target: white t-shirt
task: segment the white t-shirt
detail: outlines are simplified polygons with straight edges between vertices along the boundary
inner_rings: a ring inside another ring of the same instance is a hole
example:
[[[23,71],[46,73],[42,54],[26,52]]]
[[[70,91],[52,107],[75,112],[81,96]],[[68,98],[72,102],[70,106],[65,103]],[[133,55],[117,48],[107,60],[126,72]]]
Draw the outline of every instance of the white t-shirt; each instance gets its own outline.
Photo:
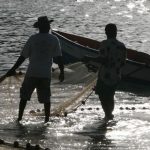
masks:
[[[60,56],[62,55],[60,45],[58,38],[54,35],[47,33],[40,33],[33,35],[29,38],[24,47],[20,55],[26,58],[29,58],[29,65],[26,74],[26,76],[31,77],[38,77],[47,78],[51,78],[51,68],[53,59],[52,58],[56,56]]]

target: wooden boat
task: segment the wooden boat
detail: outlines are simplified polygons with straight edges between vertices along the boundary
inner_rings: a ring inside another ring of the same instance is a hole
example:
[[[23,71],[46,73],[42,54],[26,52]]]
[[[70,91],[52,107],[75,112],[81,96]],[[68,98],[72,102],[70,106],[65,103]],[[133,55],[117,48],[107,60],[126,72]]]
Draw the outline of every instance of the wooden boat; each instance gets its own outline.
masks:
[[[76,51],[78,53],[82,53],[83,50],[80,51],[81,48],[86,49],[87,52],[92,51],[92,54],[95,53],[97,54],[97,50],[100,46],[101,42],[95,40],[80,36],[76,35],[63,32],[57,31],[53,31],[52,33],[54,34],[60,39],[63,50],[63,52],[70,54],[71,50],[68,51],[64,49],[64,46],[66,46],[65,48],[69,49],[67,47],[72,45],[73,51]],[[150,64],[150,55],[143,52],[135,51],[137,50],[127,49],[127,57],[129,60],[136,61],[136,62]],[[78,47],[79,49],[79,50],[77,49]],[[89,50],[90,49],[92,50]]]
[[[56,31],[52,31],[52,33],[58,37],[60,41],[62,49],[63,55],[65,62],[65,64],[72,63],[76,62],[81,60],[85,55],[96,56],[98,55],[99,51],[97,50],[101,43],[101,42],[87,38],[79,36],[73,34],[69,34],[64,32]],[[150,85],[150,65],[149,67],[150,61],[150,55],[149,55],[145,53],[136,51],[131,49],[127,49],[127,62],[123,69],[122,75],[123,77],[122,81],[136,83],[134,84],[143,85]]]

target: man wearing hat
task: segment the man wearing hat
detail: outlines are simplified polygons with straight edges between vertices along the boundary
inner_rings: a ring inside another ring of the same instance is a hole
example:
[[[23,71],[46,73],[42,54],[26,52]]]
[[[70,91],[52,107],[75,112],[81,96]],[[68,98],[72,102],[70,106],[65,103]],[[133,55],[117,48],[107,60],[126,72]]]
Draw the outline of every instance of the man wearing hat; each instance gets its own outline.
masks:
[[[18,121],[22,120],[23,113],[26,106],[27,101],[30,100],[32,94],[34,90],[35,89],[36,89],[38,97],[39,102],[44,104],[45,114],[45,123],[49,121],[50,111],[50,105],[51,107],[50,99],[51,93],[50,89],[51,77],[51,69],[53,58],[54,56],[57,60],[60,71],[59,79],[61,83],[64,79],[64,67],[62,59],[62,54],[59,41],[57,37],[54,35],[49,33],[50,27],[50,23],[54,20],[48,20],[47,16],[42,16],[40,17],[39,17],[37,22],[34,23],[34,27],[39,29],[39,33],[33,35],[29,38],[24,47],[20,55],[20,56],[12,68],[7,72],[7,76],[10,76],[15,74],[15,70],[23,63],[26,58],[29,58],[29,63],[28,67],[24,80],[20,89],[20,101],[19,108]]]

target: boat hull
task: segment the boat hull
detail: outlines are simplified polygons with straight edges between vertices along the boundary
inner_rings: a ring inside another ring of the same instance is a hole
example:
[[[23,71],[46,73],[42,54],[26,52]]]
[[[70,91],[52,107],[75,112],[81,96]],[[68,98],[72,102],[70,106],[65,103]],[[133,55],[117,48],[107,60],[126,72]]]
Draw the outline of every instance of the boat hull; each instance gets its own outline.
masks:
[[[99,54],[99,50],[94,49],[94,47],[98,47],[99,44],[100,46],[100,42],[99,42],[92,40],[82,37],[81,37],[74,35],[61,32],[53,32],[59,39],[61,44],[62,50],[63,55],[65,64],[72,63],[79,61],[81,61],[81,60],[85,55],[96,56]],[[126,65],[123,67],[122,72],[122,82],[126,82],[133,83],[141,85],[141,84],[146,85],[150,85],[150,66],[148,65],[149,63],[150,57],[148,54],[142,53],[128,49],[128,55],[130,52],[130,57],[133,57],[133,52],[134,54],[134,59],[128,59],[127,58]],[[89,40],[90,42],[88,43],[94,43],[93,47],[85,46],[85,45]],[[139,54],[141,54],[141,57],[139,57]],[[95,66],[98,65],[100,64],[95,64]],[[139,60],[139,61],[136,60],[140,59]],[[81,43],[83,42],[84,44]],[[132,52],[132,56],[131,54]],[[128,57],[129,58],[129,54]]]
[[[59,38],[60,36],[64,37],[69,40],[73,42],[83,46],[86,47],[93,49],[95,49],[95,50],[99,48],[101,44],[101,42],[88,38],[72,34],[58,31],[53,31],[53,35],[54,33]],[[146,53],[142,52],[127,48],[127,59],[138,62],[143,63],[150,64],[150,55]]]

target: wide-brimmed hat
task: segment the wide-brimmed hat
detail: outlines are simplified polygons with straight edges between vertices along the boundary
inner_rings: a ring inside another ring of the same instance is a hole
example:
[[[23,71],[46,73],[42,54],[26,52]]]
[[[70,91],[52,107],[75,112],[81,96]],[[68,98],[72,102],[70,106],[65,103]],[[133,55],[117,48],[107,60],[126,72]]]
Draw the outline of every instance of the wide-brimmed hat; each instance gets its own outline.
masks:
[[[33,24],[34,27],[37,28],[41,27],[42,26],[47,24],[51,24],[54,20],[53,19],[49,20],[48,21],[48,17],[46,16],[40,16],[42,17],[38,17],[38,21]]]

